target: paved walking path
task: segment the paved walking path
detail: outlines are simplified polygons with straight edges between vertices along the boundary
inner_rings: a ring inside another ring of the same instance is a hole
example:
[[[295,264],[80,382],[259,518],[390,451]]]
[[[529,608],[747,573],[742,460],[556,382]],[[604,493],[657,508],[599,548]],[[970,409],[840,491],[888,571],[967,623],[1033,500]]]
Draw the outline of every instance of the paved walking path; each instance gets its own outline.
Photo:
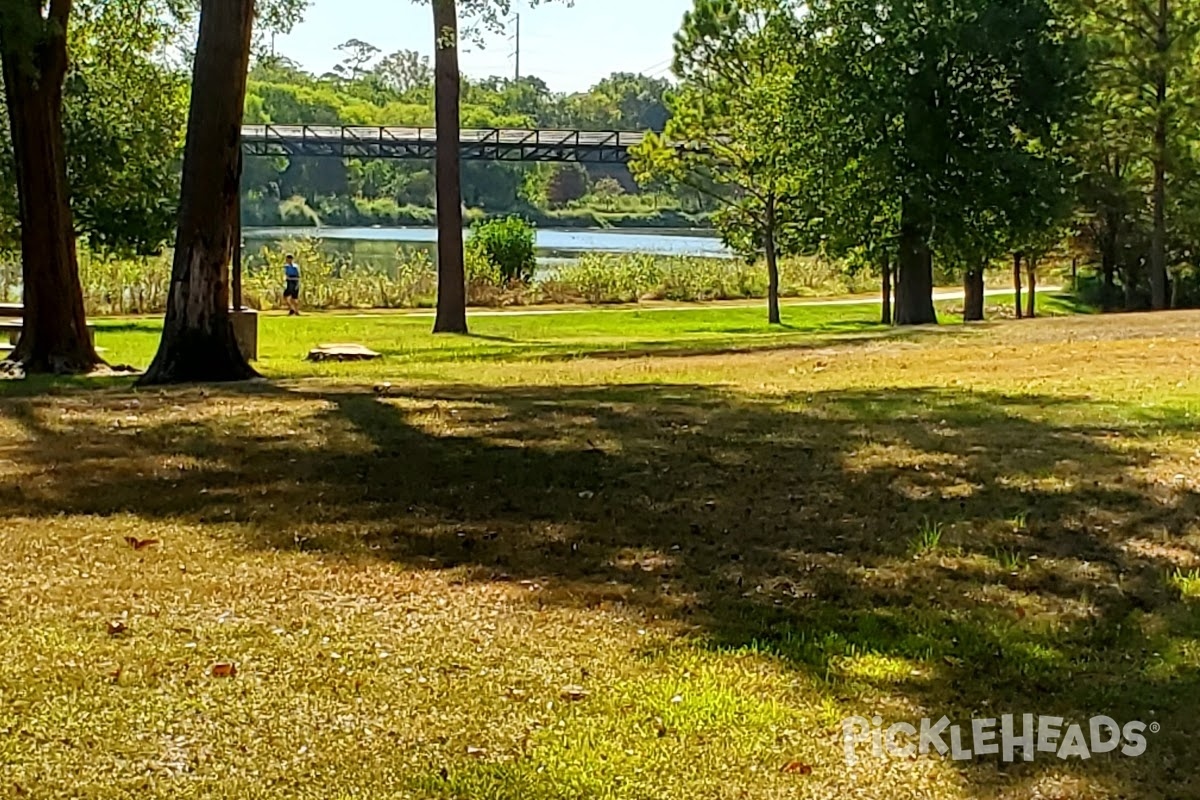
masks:
[[[683,304],[661,304],[647,305],[631,304],[609,305],[581,305],[576,307],[544,309],[530,308],[519,308],[512,310],[468,310],[469,317],[526,316],[544,316],[587,313],[603,310],[611,311],[667,312],[708,311],[722,309],[760,308],[764,306],[765,298],[752,301],[718,301]],[[878,295],[862,295],[848,298],[804,299],[786,298],[781,301],[783,307],[822,306],[882,305],[882,298]],[[933,298],[935,302],[964,299],[963,290],[934,291]],[[437,312],[430,310],[412,310],[400,312],[410,316],[434,318]],[[1013,289],[985,289],[985,297],[1013,294]],[[1038,286],[1038,292],[1052,293],[1062,291],[1063,286]],[[363,313],[353,316],[370,317],[379,315]]]

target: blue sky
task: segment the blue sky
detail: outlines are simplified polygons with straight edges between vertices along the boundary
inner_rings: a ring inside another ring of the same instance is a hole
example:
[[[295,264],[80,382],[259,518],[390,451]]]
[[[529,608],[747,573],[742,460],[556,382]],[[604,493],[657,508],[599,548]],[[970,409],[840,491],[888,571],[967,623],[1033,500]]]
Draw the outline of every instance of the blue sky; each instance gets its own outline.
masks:
[[[528,8],[528,0],[522,0],[522,74],[540,76],[554,91],[580,92],[615,70],[669,76],[672,38],[692,0],[576,0],[572,8],[559,3]],[[315,72],[324,73],[341,59],[335,47],[353,37],[371,43],[386,53],[406,49],[432,55],[432,18],[428,5],[410,0],[312,0],[304,20],[289,35],[276,37],[275,50]],[[505,35],[486,36],[484,47],[465,43],[461,60],[462,70],[472,77],[513,74],[513,42]]]

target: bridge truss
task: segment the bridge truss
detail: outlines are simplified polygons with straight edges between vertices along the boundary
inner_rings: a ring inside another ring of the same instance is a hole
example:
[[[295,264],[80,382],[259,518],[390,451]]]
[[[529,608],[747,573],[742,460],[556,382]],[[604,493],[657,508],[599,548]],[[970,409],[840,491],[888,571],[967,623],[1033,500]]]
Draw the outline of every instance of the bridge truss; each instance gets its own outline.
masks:
[[[242,138],[244,152],[249,156],[320,157],[366,159],[411,159],[432,160],[436,154],[436,129],[423,127],[379,127],[288,125],[251,125],[243,127]],[[494,128],[490,129],[464,129],[460,131],[460,149],[463,160],[539,162],[569,162],[589,164],[623,164],[629,161],[629,148],[644,141],[646,135],[640,132],[512,129]]]

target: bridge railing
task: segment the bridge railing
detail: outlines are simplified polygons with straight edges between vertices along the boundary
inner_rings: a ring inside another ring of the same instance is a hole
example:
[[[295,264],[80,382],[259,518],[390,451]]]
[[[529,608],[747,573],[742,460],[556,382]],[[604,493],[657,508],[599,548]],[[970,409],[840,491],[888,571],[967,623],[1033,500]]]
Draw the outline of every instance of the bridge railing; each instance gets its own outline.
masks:
[[[437,128],[417,126],[335,126],[266,124],[244,126],[242,132],[244,145],[251,155],[296,155],[340,157],[396,158],[432,158],[437,138]],[[465,157],[479,159],[546,161],[627,161],[629,148],[642,143],[646,137],[644,132],[498,128],[477,129],[469,128],[459,130],[459,141]]]
[[[266,124],[243,126],[243,139],[247,141],[292,141],[322,143],[356,142],[377,144],[386,143],[436,143],[437,129],[433,127],[407,126],[335,126]],[[494,144],[548,146],[612,147],[628,148],[644,142],[645,132],[498,128],[480,129],[463,128],[458,134],[462,144]]]

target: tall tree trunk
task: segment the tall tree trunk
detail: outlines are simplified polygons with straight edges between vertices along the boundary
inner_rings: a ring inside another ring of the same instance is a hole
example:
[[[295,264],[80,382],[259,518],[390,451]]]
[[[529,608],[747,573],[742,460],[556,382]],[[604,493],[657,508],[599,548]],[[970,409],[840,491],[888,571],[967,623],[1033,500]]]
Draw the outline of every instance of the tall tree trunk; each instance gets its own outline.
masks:
[[[886,325],[891,325],[893,320],[892,309],[892,268],[890,260],[890,255],[885,251],[882,256],[881,265],[882,284],[881,288],[882,292],[882,303],[881,324]]]
[[[1013,269],[1015,296],[1015,314],[1017,319],[1021,319],[1023,315],[1022,306],[1022,268],[1023,254],[1017,251],[1013,256]]]
[[[764,226],[764,247],[766,255],[768,274],[768,308],[769,324],[776,325],[781,324],[779,293],[780,284],[775,235],[775,198],[771,195],[767,200],[765,211]]]
[[[1036,292],[1038,260],[1035,256],[1030,256],[1027,260],[1028,290],[1026,316],[1031,319],[1035,318],[1036,314]]]
[[[1139,278],[1138,265],[1127,257],[1121,276],[1124,300],[1124,310],[1129,311],[1134,311],[1139,309],[1138,288],[1138,282]]]
[[[929,247],[930,225],[927,214],[910,198],[905,198],[902,204],[899,259],[895,314],[895,325],[937,324],[937,319],[932,297],[933,290],[932,255]]]
[[[1153,146],[1153,227],[1149,268],[1149,279],[1151,294],[1151,306],[1153,310],[1167,309],[1166,234],[1166,189],[1169,110],[1167,106],[1169,38],[1168,22],[1169,12],[1168,0],[1159,0],[1159,10],[1156,22],[1156,49],[1158,57],[1155,67],[1155,126]]]
[[[460,74],[458,60],[458,25],[456,0],[432,0],[435,35],[435,94],[437,137],[436,158],[436,179],[438,242],[438,298],[434,332],[467,333],[466,302],[466,283],[464,257],[460,151]]]
[[[183,171],[180,213],[164,330],[157,355],[140,383],[147,384],[244,380],[256,376],[237,345],[230,313],[230,266],[235,247],[241,160],[241,128],[254,14],[254,0],[202,0]]]
[[[87,373],[101,363],[88,332],[77,258],[75,235],[66,174],[66,155],[63,125],[63,88],[68,62],[66,39],[72,0],[52,0],[46,8],[41,0],[14,0],[0,17],[0,57],[14,151],[21,237],[24,320],[21,336],[11,358],[27,373]]]
[[[1101,306],[1103,311],[1110,311],[1116,306],[1116,293],[1115,276],[1117,268],[1116,254],[1112,251],[1116,248],[1111,248],[1106,244],[1101,253],[1102,289],[1101,290]]]
[[[984,269],[981,265],[977,267],[967,269],[964,274],[964,322],[984,321],[984,302],[985,296]]]

